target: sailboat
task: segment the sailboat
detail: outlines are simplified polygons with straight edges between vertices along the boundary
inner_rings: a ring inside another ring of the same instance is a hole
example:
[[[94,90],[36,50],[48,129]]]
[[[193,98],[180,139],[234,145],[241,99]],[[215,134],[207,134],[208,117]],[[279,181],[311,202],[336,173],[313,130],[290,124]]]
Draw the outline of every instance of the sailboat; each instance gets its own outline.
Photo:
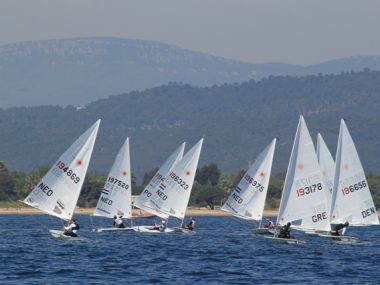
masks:
[[[173,229],[166,228],[166,232],[177,230],[182,230],[183,221],[189,200],[192,188],[203,142],[203,139],[202,139],[186,153],[181,160],[174,164],[170,171],[166,173],[162,179],[160,179],[159,184],[150,188],[149,197],[149,207],[145,207],[145,210],[152,213],[157,213],[162,218],[167,219],[171,216],[181,219],[181,226]],[[136,230],[142,232],[160,232],[156,230],[152,230],[152,227],[142,226],[136,228]],[[136,207],[141,207],[141,204],[137,203]]]
[[[168,215],[160,211],[156,205],[154,198],[159,198],[151,195],[153,194],[158,186],[164,181],[165,175],[171,171],[175,164],[182,159],[184,151],[185,145],[185,141],[174,151],[159,169],[141,193],[138,198],[134,204],[134,206],[164,219],[168,219]]]
[[[99,119],[64,152],[27,197],[25,198],[24,203],[40,210],[45,213],[59,218],[63,220],[68,220],[72,219],[74,212],[80,193],[87,171],[99,127],[100,121]],[[65,236],[62,230],[48,230],[55,237]]]
[[[254,233],[261,234],[273,234],[275,231],[265,228],[261,228],[265,203],[269,182],[273,159],[276,141],[274,138],[272,141],[260,154],[245,174],[237,186],[232,192],[227,200],[223,205],[222,210],[226,211],[237,217],[242,219],[259,221],[259,228],[254,230]]]
[[[323,231],[327,232],[331,230],[330,223],[330,209],[328,199],[327,187],[325,185],[319,165],[313,143],[303,116],[300,116],[288,167],[280,204],[279,212],[276,225],[281,226],[291,222],[293,228],[304,231]],[[276,239],[276,237],[265,237],[272,238]],[[297,243],[300,241],[296,240],[294,242]]]
[[[130,161],[129,138],[127,138],[124,143],[119,152],[109,173],[94,212],[94,216],[100,216],[113,219],[116,216],[121,216],[124,218],[131,220],[131,227],[132,225],[131,188],[131,174]],[[97,232],[112,231],[132,231],[132,227],[119,228],[110,227],[106,228],[97,228],[93,230]]]
[[[358,226],[379,225],[379,221],[372,197],[370,191],[367,180],[354,143],[343,118],[341,121],[337,148],[334,185],[333,189],[331,214],[331,223],[334,224],[349,222],[351,226]]]

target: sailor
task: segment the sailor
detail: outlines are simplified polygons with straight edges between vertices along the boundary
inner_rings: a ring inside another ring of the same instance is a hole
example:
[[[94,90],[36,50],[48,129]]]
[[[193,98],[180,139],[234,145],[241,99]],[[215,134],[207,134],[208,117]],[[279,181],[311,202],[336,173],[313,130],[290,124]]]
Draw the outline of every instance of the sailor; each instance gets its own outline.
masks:
[[[79,224],[74,220],[76,219],[71,219],[70,221],[69,219],[68,225],[64,227],[64,231],[63,234],[67,236],[73,237],[77,237],[77,232],[79,229]]]
[[[282,227],[279,234],[278,233],[278,238],[285,238],[289,239],[291,238],[290,235],[290,230],[291,224],[289,221],[287,224]]]
[[[337,236],[341,236],[343,233],[343,229],[348,227],[349,226],[349,222],[346,221],[343,225],[343,223],[341,223],[335,226],[334,231],[331,232],[332,235]]]
[[[166,221],[164,220],[162,220],[160,224],[157,225],[156,223],[155,225],[152,229],[151,227],[151,230],[156,230],[162,232],[164,232],[166,228]]]
[[[160,232],[164,232],[166,228],[166,221],[164,220],[162,220],[161,224],[159,226],[159,230]]]
[[[124,216],[119,216],[118,218],[115,214],[114,218],[113,225],[115,228],[125,228],[125,224],[124,226],[122,218]]]
[[[274,229],[275,228],[274,223],[270,220],[269,219],[267,226],[268,229]]]
[[[192,216],[191,218],[190,216],[190,220],[189,223],[183,228],[193,231],[195,228],[195,221]]]

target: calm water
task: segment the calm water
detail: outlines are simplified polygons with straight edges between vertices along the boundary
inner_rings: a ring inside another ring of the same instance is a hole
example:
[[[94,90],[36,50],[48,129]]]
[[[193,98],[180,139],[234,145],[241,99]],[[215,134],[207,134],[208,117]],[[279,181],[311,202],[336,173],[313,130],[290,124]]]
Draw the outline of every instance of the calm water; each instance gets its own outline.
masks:
[[[380,284],[379,270],[380,260],[380,227],[349,228],[348,234],[358,236],[362,242],[356,245],[340,244],[322,239],[307,237],[301,234],[296,235],[308,242],[304,245],[291,245],[268,242],[261,237],[251,235],[249,223],[230,217],[197,217],[197,234],[167,234],[117,233],[92,233],[88,216],[78,216],[82,240],[70,240],[51,237],[46,228],[59,228],[60,222],[54,218],[43,215],[1,215],[0,255],[2,263],[0,270],[0,284],[183,284],[223,284],[293,283],[324,284],[330,283],[349,284]],[[98,226],[106,226],[112,222],[108,220],[97,218],[93,222]],[[154,220],[143,220],[144,224],[152,224]]]

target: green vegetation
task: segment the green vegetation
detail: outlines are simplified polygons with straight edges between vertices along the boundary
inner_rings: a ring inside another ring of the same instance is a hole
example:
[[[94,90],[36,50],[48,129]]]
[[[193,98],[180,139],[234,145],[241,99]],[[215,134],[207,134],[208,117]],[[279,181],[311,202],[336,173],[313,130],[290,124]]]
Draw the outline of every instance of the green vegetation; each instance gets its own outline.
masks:
[[[89,169],[104,173],[109,170],[116,155],[127,135],[130,137],[132,171],[139,177],[139,184],[147,170],[161,164],[185,140],[188,149],[204,135],[205,139],[200,160],[200,166],[214,161],[223,173],[235,173],[249,164],[275,136],[279,139],[276,147],[273,173],[284,171],[287,167],[299,114],[303,114],[313,137],[320,131],[334,156],[339,128],[340,118],[345,117],[365,169],[380,173],[380,149],[377,144],[380,140],[380,111],[380,72],[365,70],[361,72],[348,72],[337,75],[313,75],[302,77],[274,76],[258,81],[253,80],[239,84],[230,84],[201,88],[183,84],[170,84],[139,92],[118,95],[94,102],[81,109],[70,106],[64,108],[52,106],[14,108],[0,111],[0,159],[5,161],[10,170],[31,171],[42,165],[51,165],[64,150],[97,119],[102,119]]]
[[[216,206],[220,206],[228,196],[230,192],[238,183],[244,174],[244,169],[236,173],[221,173],[217,165],[213,163],[205,165],[197,170],[195,181],[190,199],[189,206],[207,206],[212,209]],[[25,198],[43,176],[48,169],[47,167],[41,167],[35,171],[29,173],[19,172],[9,172],[4,164],[0,161],[0,207],[12,207],[19,206],[17,200]],[[79,207],[94,207],[98,199],[106,177],[95,172],[89,172],[86,177],[78,203]],[[272,176],[268,192],[266,203],[266,209],[272,209],[278,208],[285,176],[284,172],[276,175]],[[374,201],[377,209],[380,209],[380,176],[377,176],[372,173],[368,173],[368,182],[373,195]],[[143,183],[138,186],[134,175],[132,179],[132,187],[134,195],[138,195],[156,172],[157,167],[145,173]]]

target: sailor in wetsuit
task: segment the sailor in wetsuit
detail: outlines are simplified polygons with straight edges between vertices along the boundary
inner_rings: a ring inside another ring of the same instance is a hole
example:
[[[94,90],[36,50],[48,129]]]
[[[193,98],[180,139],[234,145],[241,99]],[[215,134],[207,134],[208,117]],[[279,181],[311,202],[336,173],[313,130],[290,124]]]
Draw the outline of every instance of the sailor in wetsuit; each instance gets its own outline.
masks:
[[[73,219],[71,219],[68,224],[68,225],[64,227],[64,230],[63,234],[67,236],[73,237],[77,237],[77,232],[79,229],[79,224]]]
[[[162,220],[160,224],[157,225],[156,223],[155,226],[149,230],[156,230],[162,232],[164,232],[166,228],[166,221],[164,220]]]
[[[267,226],[268,229],[274,229],[275,227],[274,223],[270,220],[269,219]]]
[[[284,238],[288,239],[292,238],[290,236],[290,230],[291,224],[289,221],[287,224],[282,227],[279,234],[278,233],[278,238]]]
[[[343,232],[343,229],[348,227],[349,226],[349,222],[346,221],[343,225],[343,223],[341,223],[335,226],[334,231],[331,232],[331,235],[337,236],[341,236]]]
[[[193,231],[195,228],[195,220],[191,217],[189,223],[183,228]]]
[[[115,228],[125,228],[125,225],[123,223],[122,216],[117,217],[115,214],[114,218],[113,225]]]

